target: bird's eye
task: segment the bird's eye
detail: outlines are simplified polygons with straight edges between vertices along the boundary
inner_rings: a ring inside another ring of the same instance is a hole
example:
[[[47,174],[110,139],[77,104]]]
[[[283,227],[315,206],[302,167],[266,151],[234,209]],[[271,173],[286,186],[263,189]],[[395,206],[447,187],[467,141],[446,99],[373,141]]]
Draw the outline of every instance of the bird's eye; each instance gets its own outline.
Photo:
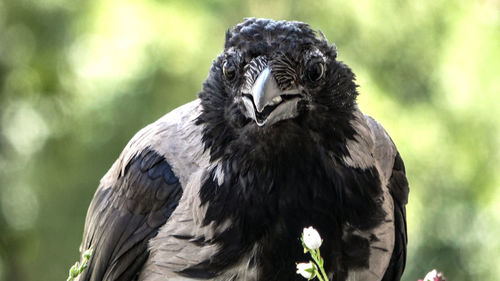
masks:
[[[226,78],[228,81],[232,81],[235,78],[236,74],[236,69],[233,63],[229,61],[226,61],[223,65],[223,73]]]
[[[306,71],[306,76],[310,81],[315,82],[321,79],[324,75],[325,71],[325,67],[323,63],[321,62],[316,62],[309,66]]]

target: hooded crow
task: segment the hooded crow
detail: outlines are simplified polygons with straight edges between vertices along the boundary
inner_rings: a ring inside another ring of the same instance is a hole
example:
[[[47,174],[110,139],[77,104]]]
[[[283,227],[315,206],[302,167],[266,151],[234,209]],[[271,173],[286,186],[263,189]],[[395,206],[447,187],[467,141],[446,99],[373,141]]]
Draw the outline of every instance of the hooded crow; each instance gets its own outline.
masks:
[[[250,18],[227,32],[223,51],[214,61],[197,99],[174,110],[138,132],[129,143],[101,181],[88,210],[80,252],[93,248],[93,253],[87,269],[79,276],[79,280],[92,281],[138,280],[145,281],[176,280],[303,280],[295,271],[296,262],[309,260],[302,250],[299,238],[304,227],[311,226],[318,230],[324,240],[321,250],[329,280],[399,281],[405,266],[407,237],[405,211],[409,189],[403,162],[391,138],[377,121],[361,112],[356,103],[358,93],[354,75],[350,68],[337,59],[336,46],[329,44],[321,32],[315,32],[306,23]]]

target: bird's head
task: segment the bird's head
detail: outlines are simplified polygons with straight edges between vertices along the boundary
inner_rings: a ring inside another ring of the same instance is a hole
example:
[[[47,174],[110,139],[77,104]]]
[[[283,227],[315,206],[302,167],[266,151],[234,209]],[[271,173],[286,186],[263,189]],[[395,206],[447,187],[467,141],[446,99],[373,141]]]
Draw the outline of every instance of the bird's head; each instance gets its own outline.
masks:
[[[204,112],[200,118],[200,123],[210,123],[211,137],[217,139],[229,131],[235,132],[242,130],[262,133],[274,131],[289,127],[319,126],[323,123],[331,124],[348,117],[353,110],[357,94],[354,76],[350,69],[342,63],[336,60],[337,54],[335,45],[329,45],[324,35],[313,31],[306,23],[291,21],[279,21],[250,18],[227,32],[224,50],[213,63],[210,73],[199,96],[202,102]]]

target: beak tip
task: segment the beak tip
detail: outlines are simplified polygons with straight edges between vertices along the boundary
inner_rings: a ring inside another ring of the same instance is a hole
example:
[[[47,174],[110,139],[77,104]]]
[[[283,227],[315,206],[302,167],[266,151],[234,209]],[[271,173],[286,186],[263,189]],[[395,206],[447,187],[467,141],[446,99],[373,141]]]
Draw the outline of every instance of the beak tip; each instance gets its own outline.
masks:
[[[263,113],[261,112],[263,111],[265,106],[264,106],[260,104],[256,104],[255,107],[256,107],[256,111],[259,113]]]

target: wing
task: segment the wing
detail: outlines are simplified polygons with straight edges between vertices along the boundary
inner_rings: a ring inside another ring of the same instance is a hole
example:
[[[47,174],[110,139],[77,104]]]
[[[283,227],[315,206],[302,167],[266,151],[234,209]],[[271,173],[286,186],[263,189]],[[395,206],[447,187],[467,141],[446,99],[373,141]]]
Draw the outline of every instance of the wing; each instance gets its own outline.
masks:
[[[376,280],[393,281],[400,280],[406,261],[406,247],[407,239],[405,206],[408,198],[409,189],[402,160],[392,140],[382,126],[372,118],[357,111],[355,115],[355,119],[352,124],[357,134],[355,140],[347,143],[347,147],[350,154],[344,161],[348,166],[365,169],[376,165],[382,186],[382,207],[386,215],[384,221],[376,227],[368,231],[357,231],[356,234],[369,240],[370,252],[367,268],[360,268],[349,271],[347,280],[351,281],[360,280]]]
[[[194,101],[168,114],[156,122],[143,129],[134,136],[110,170],[102,179],[88,210],[81,249],[81,253],[90,248],[94,250],[87,269],[79,276],[79,280],[105,281],[120,280],[135,280],[149,254],[148,241],[157,235],[159,228],[164,225],[178,205],[183,192],[182,186],[191,173],[197,170],[207,162],[204,158],[203,147],[199,141],[201,129],[193,123],[199,114],[199,101]]]
[[[391,177],[389,180],[388,186],[394,202],[394,227],[395,235],[394,246],[391,259],[388,267],[382,280],[387,281],[400,280],[406,264],[407,244],[406,206],[408,198],[409,188],[408,182],[406,177],[404,164],[398,152],[395,159]]]
[[[172,212],[176,207],[182,193],[182,189],[179,180],[174,174],[170,165],[163,157],[153,150],[149,149],[144,149],[126,165],[125,169],[111,186],[101,185],[97,191],[89,208],[84,241],[84,249],[93,248],[93,256],[89,266],[80,280],[132,280],[147,257],[147,241],[157,234],[157,229],[166,222]]]
[[[386,208],[386,212],[392,212],[392,216],[387,216],[385,224],[391,226],[385,231],[390,231],[393,237],[392,250],[387,253],[392,253],[389,262],[386,266],[386,269],[382,279],[384,281],[399,281],[404,270],[406,262],[407,232],[406,221],[406,205],[408,200],[409,188],[408,182],[406,177],[404,163],[392,140],[380,124],[370,117],[366,117],[374,138],[374,156],[381,171],[383,180],[386,186],[386,200],[391,201],[390,207]]]

